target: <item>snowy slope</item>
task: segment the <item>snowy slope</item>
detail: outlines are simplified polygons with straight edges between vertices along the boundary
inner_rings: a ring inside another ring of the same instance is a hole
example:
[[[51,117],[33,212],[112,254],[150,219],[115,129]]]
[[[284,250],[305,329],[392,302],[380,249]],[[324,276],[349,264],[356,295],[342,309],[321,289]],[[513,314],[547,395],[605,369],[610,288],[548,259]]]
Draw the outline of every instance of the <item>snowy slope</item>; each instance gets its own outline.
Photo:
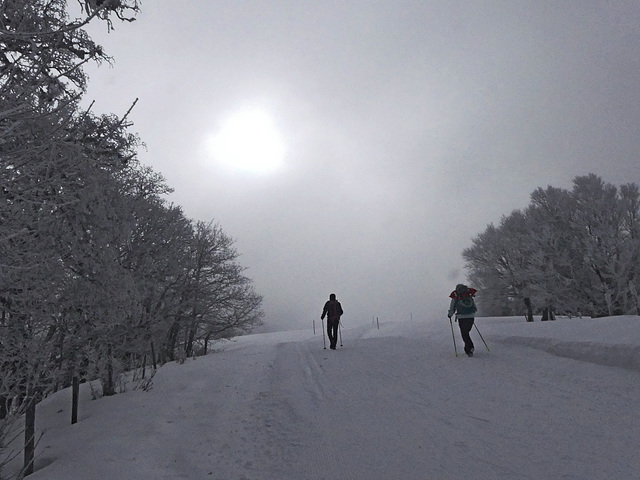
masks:
[[[38,459],[32,480],[163,479],[267,480],[486,479],[640,479],[639,439],[640,367],[640,317],[616,317],[604,319],[568,319],[530,324],[514,318],[478,318],[478,325],[491,350],[487,352],[475,329],[476,357],[454,356],[450,323],[421,321],[352,326],[347,318],[342,332],[344,345],[335,351],[322,349],[322,334],[303,331],[252,335],[221,345],[219,352],[179,365],[170,363],[158,370],[151,392],[133,391],[92,402],[85,387],[78,425],[69,426],[70,394],[66,390],[44,401],[38,408],[38,429],[47,429],[38,447]],[[455,337],[461,351],[459,331]]]

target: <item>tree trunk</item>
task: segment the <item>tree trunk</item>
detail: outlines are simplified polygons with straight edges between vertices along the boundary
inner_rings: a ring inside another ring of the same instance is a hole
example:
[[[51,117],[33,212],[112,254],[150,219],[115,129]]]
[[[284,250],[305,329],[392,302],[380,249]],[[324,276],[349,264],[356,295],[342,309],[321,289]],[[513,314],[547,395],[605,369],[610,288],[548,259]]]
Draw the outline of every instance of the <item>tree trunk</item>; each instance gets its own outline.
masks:
[[[195,338],[197,326],[195,319],[190,326],[188,330],[186,341],[185,350],[185,357],[191,357],[193,352],[193,346]]]
[[[212,333],[208,333],[205,338],[204,341],[204,350],[203,355],[205,355],[206,356],[208,352],[208,345],[210,340],[211,334]]]
[[[628,290],[630,294],[635,310],[635,315],[640,315],[640,298],[635,287],[634,282],[633,280],[629,280],[628,285]]]
[[[58,353],[59,358],[58,359],[58,372],[62,372],[64,365],[64,330],[61,324],[59,331],[58,348],[59,352]],[[53,391],[57,392],[59,388],[58,376],[57,375]]]
[[[147,354],[145,354],[143,355],[142,368],[142,373],[141,378],[144,379],[146,375],[146,368]]]
[[[534,321],[532,309],[531,301],[529,297],[524,298],[524,300],[526,308],[526,321],[528,322],[532,322]]]
[[[169,360],[171,361],[175,360],[175,354],[174,356],[176,341],[177,343],[177,338],[179,331],[179,322],[174,322],[167,334],[167,336],[164,348],[164,353]]]
[[[0,396],[0,420],[1,420],[5,419],[8,413],[8,408],[9,404],[8,399],[6,396]]]
[[[71,420],[71,424],[77,423],[78,419],[78,414],[79,392],[79,380],[77,375],[73,375],[72,382],[72,407]]]
[[[157,368],[156,358],[155,351],[154,342],[152,341],[151,340],[150,344],[152,360],[154,370],[158,369]]]
[[[115,394],[115,389],[113,376],[113,372],[112,351],[111,344],[109,343],[107,351],[107,384],[103,388],[103,396],[111,396]]]
[[[34,396],[31,393],[27,398],[27,402],[28,402],[25,414],[25,432],[24,455],[24,475],[26,476],[32,474],[34,470],[35,444],[35,429],[36,407],[36,401]]]

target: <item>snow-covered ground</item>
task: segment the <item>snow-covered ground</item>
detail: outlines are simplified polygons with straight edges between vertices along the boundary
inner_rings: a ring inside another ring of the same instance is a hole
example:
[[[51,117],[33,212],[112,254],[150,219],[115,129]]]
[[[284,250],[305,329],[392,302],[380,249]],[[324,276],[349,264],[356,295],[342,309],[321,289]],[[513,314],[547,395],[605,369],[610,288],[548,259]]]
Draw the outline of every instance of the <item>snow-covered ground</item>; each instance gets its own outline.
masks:
[[[344,347],[324,351],[321,332],[303,331],[251,335],[221,345],[217,352],[182,364],[168,364],[159,369],[150,392],[133,391],[93,401],[84,384],[78,425],[70,426],[70,391],[59,392],[37,407],[37,428],[46,431],[38,446],[36,468],[31,480],[213,479],[218,480],[343,479],[347,480],[544,479],[640,479],[640,316],[597,319],[559,319],[554,322],[527,323],[521,318],[479,318],[476,322],[491,351],[486,350],[475,328],[476,357],[454,356],[451,331],[448,321],[387,322],[379,325],[351,325],[347,317],[342,331]],[[459,330],[455,338],[461,351]]]

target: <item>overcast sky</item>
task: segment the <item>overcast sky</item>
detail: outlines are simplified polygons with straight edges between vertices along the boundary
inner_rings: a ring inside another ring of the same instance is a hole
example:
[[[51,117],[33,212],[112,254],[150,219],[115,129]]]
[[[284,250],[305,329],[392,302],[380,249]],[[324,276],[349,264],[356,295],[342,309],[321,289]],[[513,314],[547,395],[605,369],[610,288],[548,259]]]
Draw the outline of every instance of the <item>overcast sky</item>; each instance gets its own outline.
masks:
[[[373,319],[446,318],[449,292],[466,277],[461,252],[489,224],[528,204],[532,190],[550,185],[569,189],[575,176],[593,173],[614,184],[640,183],[640,3],[636,1],[479,1],[269,1],[145,0],[136,23],[120,24],[108,35],[103,24],[92,27],[89,34],[116,60],[112,67],[91,68],[87,101],[95,100],[94,112],[123,114],[137,97],[139,101],[130,117],[148,150],[140,152],[141,161],[163,174],[175,192],[168,199],[181,206],[190,219],[216,222],[235,240],[241,261],[264,300],[266,330],[312,327],[330,293],[335,292],[345,311],[344,322],[363,323]],[[266,172],[239,170],[219,163],[208,145],[235,114],[255,108],[268,115],[281,138],[284,156],[280,167]]]

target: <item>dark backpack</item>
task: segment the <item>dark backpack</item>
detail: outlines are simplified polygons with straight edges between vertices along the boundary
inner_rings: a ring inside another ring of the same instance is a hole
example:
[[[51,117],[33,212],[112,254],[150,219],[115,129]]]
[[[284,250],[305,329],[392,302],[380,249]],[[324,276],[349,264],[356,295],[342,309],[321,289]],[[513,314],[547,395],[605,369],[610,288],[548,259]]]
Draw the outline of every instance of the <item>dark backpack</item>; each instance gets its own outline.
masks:
[[[477,310],[473,297],[469,296],[464,297],[460,298],[459,297],[456,310],[458,315],[466,315],[471,314],[476,312]]]

